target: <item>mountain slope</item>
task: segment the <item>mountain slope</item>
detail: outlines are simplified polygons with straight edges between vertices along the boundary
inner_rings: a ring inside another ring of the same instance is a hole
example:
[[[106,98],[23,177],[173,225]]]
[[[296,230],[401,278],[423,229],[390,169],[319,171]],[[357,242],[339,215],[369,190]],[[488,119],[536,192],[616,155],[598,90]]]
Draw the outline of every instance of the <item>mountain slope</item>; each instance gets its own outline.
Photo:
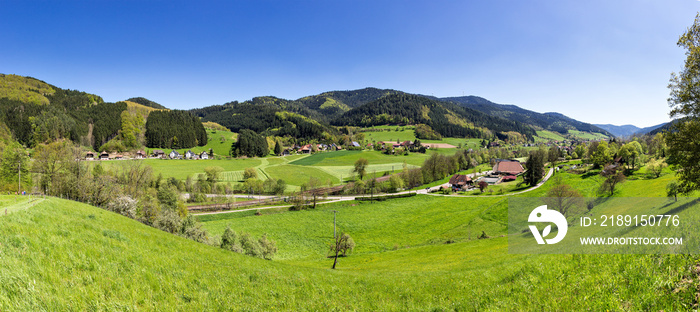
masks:
[[[392,94],[355,108],[345,113],[332,122],[336,125],[344,125],[367,126],[394,124],[427,124],[443,136],[450,137],[485,137],[488,128],[504,138],[503,133],[512,131],[521,133],[531,138],[535,133],[533,129],[518,122],[488,115],[469,108],[464,108],[450,103],[437,101],[420,95],[402,94]]]
[[[595,125],[609,132],[618,137],[623,137],[644,134],[646,134],[654,130],[662,127],[666,125],[667,123],[660,124],[648,127],[642,128],[632,125],[625,125],[619,126],[608,124],[595,124]]]
[[[297,101],[309,109],[317,111],[324,116],[326,121],[333,120],[349,110],[360,106],[388,95],[397,94],[403,94],[403,92],[389,89],[367,88],[362,89],[345,91],[334,91],[326,92],[316,95],[309,96],[298,99]]]
[[[256,132],[271,135],[284,136],[288,135],[296,138],[313,139],[322,139],[337,131],[324,123],[318,121],[323,119],[321,114],[301,105],[297,102],[271,97],[257,97],[252,100],[240,103],[232,102],[222,105],[209,106],[204,108],[191,110],[191,112],[200,117],[205,122],[215,122],[235,132],[245,129],[250,129]]]
[[[450,102],[494,116],[532,125],[539,128],[556,132],[563,134],[567,134],[569,130],[574,130],[587,132],[600,133],[607,135],[611,135],[609,132],[594,125],[578,121],[559,113],[539,113],[521,108],[515,105],[511,105],[497,104],[480,97],[474,96],[465,96],[461,97],[452,97],[440,98],[440,100]]]

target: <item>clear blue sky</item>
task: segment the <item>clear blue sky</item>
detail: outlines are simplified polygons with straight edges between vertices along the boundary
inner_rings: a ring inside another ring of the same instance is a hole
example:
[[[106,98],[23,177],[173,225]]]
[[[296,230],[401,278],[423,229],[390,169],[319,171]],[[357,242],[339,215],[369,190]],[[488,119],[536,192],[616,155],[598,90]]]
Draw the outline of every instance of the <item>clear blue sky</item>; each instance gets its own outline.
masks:
[[[685,52],[676,45],[677,39],[693,21],[700,4],[697,0],[636,1],[404,1],[346,1],[334,0],[312,1],[147,1],[30,1],[0,0],[0,73],[32,76],[63,88],[76,89],[100,95],[108,102],[143,96],[172,108],[185,109],[268,95],[291,99],[328,91],[376,87],[437,96],[479,95],[497,103],[515,104],[539,112],[555,111],[586,122],[647,126],[668,121],[667,86],[670,73],[681,69]]]

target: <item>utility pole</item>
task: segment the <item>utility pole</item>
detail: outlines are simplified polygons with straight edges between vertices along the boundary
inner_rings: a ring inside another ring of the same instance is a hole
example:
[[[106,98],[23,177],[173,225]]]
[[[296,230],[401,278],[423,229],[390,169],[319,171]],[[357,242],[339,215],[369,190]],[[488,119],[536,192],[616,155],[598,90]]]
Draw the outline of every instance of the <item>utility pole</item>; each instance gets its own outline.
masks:
[[[336,215],[337,211],[335,210],[331,211],[334,213],[334,241],[335,239],[337,244],[336,226]]]

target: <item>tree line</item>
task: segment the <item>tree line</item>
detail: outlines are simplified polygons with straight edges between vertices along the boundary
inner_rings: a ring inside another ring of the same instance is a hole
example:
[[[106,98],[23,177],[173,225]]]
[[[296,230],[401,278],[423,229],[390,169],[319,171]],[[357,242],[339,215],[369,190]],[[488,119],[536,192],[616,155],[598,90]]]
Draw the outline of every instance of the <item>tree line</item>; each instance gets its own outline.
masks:
[[[178,110],[173,110],[169,111],[154,111],[150,113],[146,122],[146,128],[145,137],[147,147],[154,148],[170,148],[174,149],[185,148],[190,148],[196,146],[203,146],[207,144],[208,140],[207,133],[200,119],[189,112]]]

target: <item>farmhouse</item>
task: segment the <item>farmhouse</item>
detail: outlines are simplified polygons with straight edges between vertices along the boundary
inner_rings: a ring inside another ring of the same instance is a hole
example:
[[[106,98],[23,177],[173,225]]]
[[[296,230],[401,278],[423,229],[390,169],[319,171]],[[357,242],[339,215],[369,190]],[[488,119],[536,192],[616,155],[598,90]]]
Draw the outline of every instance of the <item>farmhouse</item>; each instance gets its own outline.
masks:
[[[112,159],[117,160],[122,160],[124,159],[123,155],[117,154],[119,155],[117,155]]]
[[[105,151],[103,151],[100,155],[99,159],[102,160],[109,160],[109,154]]]
[[[94,160],[94,153],[89,151],[89,152],[86,153],[86,160]]]
[[[144,159],[145,157],[145,152],[142,150],[140,150],[136,152],[135,158],[138,159]]]
[[[467,186],[472,184],[472,179],[467,175],[454,174],[450,179],[449,182],[453,189],[463,189]]]
[[[181,155],[177,151],[173,149],[169,154],[170,159],[177,159],[181,158]]]
[[[207,152],[203,151],[199,156],[200,159],[209,159],[209,154],[208,156]]]
[[[493,173],[503,175],[512,175],[516,176],[524,172],[523,168],[519,161],[513,160],[503,160],[501,159],[496,161],[496,163],[493,168]]]
[[[154,150],[153,153],[153,157],[156,158],[161,158],[161,159],[165,157],[165,154],[163,150]]]

